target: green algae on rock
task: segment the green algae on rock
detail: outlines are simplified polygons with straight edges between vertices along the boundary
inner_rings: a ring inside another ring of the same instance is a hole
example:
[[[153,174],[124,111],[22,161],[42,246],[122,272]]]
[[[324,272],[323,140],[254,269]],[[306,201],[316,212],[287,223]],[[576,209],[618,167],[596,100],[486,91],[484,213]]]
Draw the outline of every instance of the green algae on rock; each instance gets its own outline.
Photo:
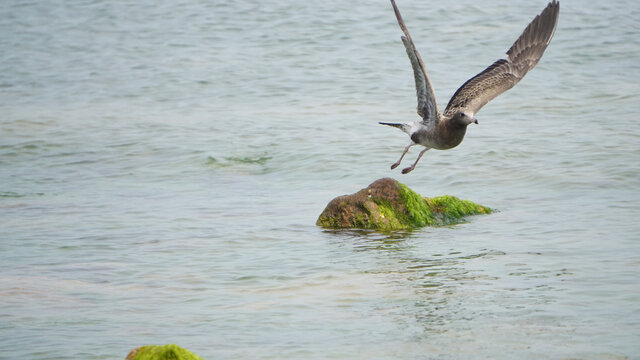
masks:
[[[139,347],[133,350],[127,355],[126,360],[203,360],[200,357],[185,349],[173,344],[169,344],[165,345],[150,345]]]
[[[375,229],[384,231],[405,230],[428,226],[439,226],[453,224],[463,221],[466,216],[491,213],[492,209],[474,203],[468,200],[462,200],[450,195],[429,198],[425,198],[413,191],[405,185],[391,178],[382,178],[374,182],[367,187],[354,194],[337,197],[330,202],[319,217],[316,224],[321,227],[337,229],[343,228]]]

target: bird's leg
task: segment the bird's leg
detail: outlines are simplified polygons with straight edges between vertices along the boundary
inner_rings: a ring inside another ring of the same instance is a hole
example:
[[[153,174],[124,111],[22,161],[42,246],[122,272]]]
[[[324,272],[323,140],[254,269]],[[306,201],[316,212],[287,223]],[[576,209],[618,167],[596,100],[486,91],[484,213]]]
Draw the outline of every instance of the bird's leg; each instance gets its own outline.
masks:
[[[399,166],[403,158],[408,151],[410,147],[411,147],[417,144],[415,143],[412,142],[412,143],[405,147],[405,148],[401,156],[395,163],[391,165],[391,169],[395,169],[398,165]]]
[[[420,152],[415,162],[409,167],[403,169],[401,173],[406,174],[412,171],[415,167],[418,162],[425,152],[431,148],[426,148]]]

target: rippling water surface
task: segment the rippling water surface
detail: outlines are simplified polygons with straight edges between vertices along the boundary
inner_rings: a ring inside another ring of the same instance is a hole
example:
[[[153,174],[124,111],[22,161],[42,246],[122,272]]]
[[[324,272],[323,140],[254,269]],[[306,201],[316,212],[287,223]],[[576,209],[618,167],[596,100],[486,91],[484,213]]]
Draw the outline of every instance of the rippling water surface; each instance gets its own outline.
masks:
[[[639,2],[562,2],[559,27],[541,63],[517,86],[485,107],[458,149],[428,152],[414,172],[405,176],[389,169],[407,143],[406,135],[376,122],[417,120],[412,75],[390,4],[385,1],[234,1],[224,2],[78,1],[6,2],[0,7],[0,357],[11,359],[122,359],[131,348],[146,344],[178,343],[208,359],[578,359],[637,359],[640,352],[640,45]],[[544,1],[437,2],[397,0],[428,69],[442,109],[458,86],[502,55],[528,23],[545,5]],[[323,231],[313,224],[330,198],[358,190],[385,175],[394,177],[426,196],[453,194],[500,210],[496,214],[471,218],[465,224],[393,234],[351,231]]]

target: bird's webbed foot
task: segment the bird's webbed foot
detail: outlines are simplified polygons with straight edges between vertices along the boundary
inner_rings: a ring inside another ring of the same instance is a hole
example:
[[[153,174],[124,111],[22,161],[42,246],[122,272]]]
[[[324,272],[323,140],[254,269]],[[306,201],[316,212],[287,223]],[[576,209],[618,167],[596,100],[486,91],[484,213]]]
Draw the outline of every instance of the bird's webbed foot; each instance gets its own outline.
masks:
[[[412,171],[413,169],[414,171],[415,166],[411,166],[406,168],[405,167],[402,171],[402,174],[406,174]]]
[[[425,152],[429,150],[429,148],[424,148],[419,154],[417,158],[413,164],[409,167],[405,168],[402,170],[402,174],[406,174],[410,172],[414,169],[421,158]]]
[[[412,143],[405,147],[405,148],[399,159],[393,164],[391,166],[391,170],[392,170],[399,166],[402,160],[410,148],[411,147],[417,144],[413,142]]]

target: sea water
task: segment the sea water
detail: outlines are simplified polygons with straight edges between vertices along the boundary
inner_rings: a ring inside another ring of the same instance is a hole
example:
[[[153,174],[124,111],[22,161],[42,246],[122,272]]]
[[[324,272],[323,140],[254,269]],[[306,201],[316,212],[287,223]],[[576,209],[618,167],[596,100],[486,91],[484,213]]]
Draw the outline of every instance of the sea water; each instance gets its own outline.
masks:
[[[429,151],[410,175],[388,169],[409,142],[404,133],[376,123],[417,121],[413,76],[391,6],[387,1],[96,1],[5,1],[0,6],[0,359],[119,359],[138,345],[176,343],[208,359],[638,359],[640,355],[640,4],[636,0],[563,2],[555,36],[540,63],[518,85],[483,108],[460,147],[447,151]],[[397,1],[427,68],[441,111],[459,85],[501,57],[531,19],[545,7],[546,1],[505,0],[441,2]],[[314,226],[317,217],[331,198],[359,190],[380,177],[393,177],[425,196],[450,194],[497,209],[493,215],[471,217],[463,224],[391,234],[364,231],[327,231]],[[404,158],[407,165],[417,157],[416,147]]]

